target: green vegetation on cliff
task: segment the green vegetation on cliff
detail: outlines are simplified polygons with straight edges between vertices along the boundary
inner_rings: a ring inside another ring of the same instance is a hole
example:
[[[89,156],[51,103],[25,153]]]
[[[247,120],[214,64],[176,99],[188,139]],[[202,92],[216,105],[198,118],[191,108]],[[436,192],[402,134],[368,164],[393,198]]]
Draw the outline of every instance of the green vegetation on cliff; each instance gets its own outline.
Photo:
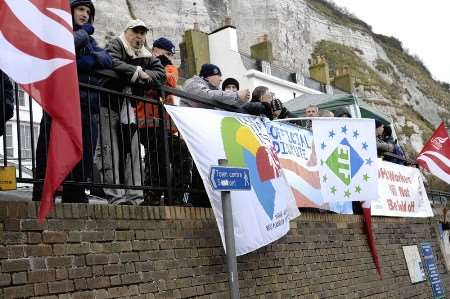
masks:
[[[364,62],[362,58],[358,56],[358,50],[330,41],[322,40],[316,44],[312,56],[325,56],[329,64],[331,76],[335,76],[336,69],[344,67],[350,67],[352,74],[356,79],[355,84],[356,86],[363,85],[365,90],[371,90],[379,92],[388,99],[396,100],[400,99],[399,87],[395,81],[392,85],[386,81],[374,70]],[[389,70],[386,65],[382,66],[388,71],[394,71],[391,65]]]
[[[321,14],[325,16],[336,23],[354,29],[370,33],[372,31],[370,26],[366,23],[351,14],[347,11],[337,6],[333,3],[325,0],[306,0],[306,3]]]

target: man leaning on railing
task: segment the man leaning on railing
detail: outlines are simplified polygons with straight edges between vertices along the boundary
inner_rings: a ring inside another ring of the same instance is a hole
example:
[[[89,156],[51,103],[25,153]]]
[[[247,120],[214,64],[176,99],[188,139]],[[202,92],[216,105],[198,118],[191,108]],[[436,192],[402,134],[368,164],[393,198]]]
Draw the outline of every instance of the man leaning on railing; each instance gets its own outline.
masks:
[[[141,186],[141,164],[135,111],[137,100],[125,96],[121,98],[111,98],[102,103],[100,115],[101,132],[97,148],[96,161],[102,184],[124,184],[128,186]],[[111,54],[113,62],[113,70],[121,77],[114,85],[115,89],[127,95],[143,97],[146,89],[164,84],[165,80],[165,71],[160,61],[156,58],[144,47],[147,33],[149,29],[142,20],[136,19],[128,22],[123,33],[108,43],[105,49]],[[105,188],[104,192],[110,203],[121,204],[140,204],[143,200],[143,190],[129,189],[125,190]]]

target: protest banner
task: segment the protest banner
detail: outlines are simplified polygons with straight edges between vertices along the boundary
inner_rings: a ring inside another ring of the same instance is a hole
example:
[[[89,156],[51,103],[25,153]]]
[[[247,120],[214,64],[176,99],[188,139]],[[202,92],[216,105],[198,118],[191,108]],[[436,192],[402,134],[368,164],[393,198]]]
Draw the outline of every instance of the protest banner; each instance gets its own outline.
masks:
[[[224,235],[222,205],[219,191],[213,190],[209,180],[209,174],[211,166],[216,166],[218,159],[227,159],[229,167],[241,167],[249,169],[251,189],[247,191],[231,192],[236,250],[236,255],[242,255],[266,245],[284,236],[289,231],[289,220],[299,215],[292,193],[282,173],[279,161],[272,147],[272,142],[264,124],[259,117],[245,115],[223,111],[184,107],[166,106],[167,110],[184,138],[201,176],[212,206],[224,245]]]
[[[378,182],[379,197],[372,201],[372,215],[385,216],[410,217],[432,217],[433,214],[420,172],[417,168],[408,167],[380,160],[378,163]]]
[[[353,214],[351,202],[338,202],[328,203],[323,200],[320,188],[321,188],[312,132],[310,130],[304,129],[292,124],[282,122],[266,121],[266,126],[273,143],[273,147],[279,159],[281,166],[292,191],[298,207],[313,208],[318,208],[332,211],[343,214]]]

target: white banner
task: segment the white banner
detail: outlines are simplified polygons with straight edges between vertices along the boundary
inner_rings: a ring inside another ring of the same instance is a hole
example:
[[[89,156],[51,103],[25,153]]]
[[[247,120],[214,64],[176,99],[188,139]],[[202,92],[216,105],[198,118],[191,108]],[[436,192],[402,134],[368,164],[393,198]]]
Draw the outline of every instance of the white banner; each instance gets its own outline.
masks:
[[[281,166],[292,191],[298,207],[307,207],[324,209],[343,214],[353,214],[352,206],[352,202],[337,202],[327,203],[323,201],[320,182],[316,156],[314,149],[313,136],[311,131],[288,123],[267,121],[265,123],[268,131],[272,139],[274,149],[280,161]]]
[[[406,217],[432,217],[433,213],[430,205],[420,172],[417,168],[408,167],[380,160],[378,163],[379,168],[378,173],[378,180],[379,198],[371,202],[371,215]]]
[[[165,106],[186,142],[204,183],[206,191],[210,200],[224,245],[223,217],[220,192],[213,190],[209,180],[210,167],[218,165],[218,159],[227,159],[230,167],[244,167],[249,169],[250,175],[251,190],[245,191],[231,191],[236,252],[238,256],[255,250],[272,242],[284,236],[289,231],[289,220],[299,215],[291,192],[285,178],[282,174],[278,159],[272,148],[272,142],[262,121],[258,117],[216,110],[170,106]]]
[[[324,202],[349,201],[365,201],[369,202],[378,198],[377,156],[374,120],[368,119],[336,118],[324,118],[322,119],[314,119],[312,123],[316,153],[321,185],[321,191]]]

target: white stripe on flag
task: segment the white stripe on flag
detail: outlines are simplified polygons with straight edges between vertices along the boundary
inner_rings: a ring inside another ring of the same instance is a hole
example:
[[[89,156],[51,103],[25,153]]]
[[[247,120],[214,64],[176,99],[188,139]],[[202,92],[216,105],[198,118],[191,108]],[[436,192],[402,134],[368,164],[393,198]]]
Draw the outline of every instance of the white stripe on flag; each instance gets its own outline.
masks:
[[[419,158],[423,156],[421,155],[430,155],[435,157],[441,161],[444,164],[448,167],[450,167],[450,159],[449,159],[445,156],[438,152],[432,151],[426,151],[421,154]]]
[[[450,184],[450,175],[445,172],[430,158],[426,156],[422,155],[416,160],[421,160],[425,162],[427,165],[431,173],[438,177],[449,184]]]

